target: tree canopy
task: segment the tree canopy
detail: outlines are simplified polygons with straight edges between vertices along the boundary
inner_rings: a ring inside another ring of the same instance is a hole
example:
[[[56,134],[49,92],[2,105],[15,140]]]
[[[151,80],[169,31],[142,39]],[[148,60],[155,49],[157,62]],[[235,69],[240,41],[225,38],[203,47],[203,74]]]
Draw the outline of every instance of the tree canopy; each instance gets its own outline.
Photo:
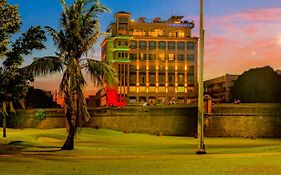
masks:
[[[281,102],[281,93],[280,89],[281,85],[281,76],[276,73],[271,67],[267,66],[266,67],[254,68],[244,72],[245,73],[241,74],[235,82],[230,92],[233,99],[238,99],[242,102],[259,103],[264,103]]]
[[[20,26],[20,19],[18,14],[18,10],[17,6],[12,6],[8,4],[6,0],[0,0],[0,57],[2,57],[7,49],[8,43],[9,43],[9,39],[11,36],[11,35],[15,33],[19,30]]]

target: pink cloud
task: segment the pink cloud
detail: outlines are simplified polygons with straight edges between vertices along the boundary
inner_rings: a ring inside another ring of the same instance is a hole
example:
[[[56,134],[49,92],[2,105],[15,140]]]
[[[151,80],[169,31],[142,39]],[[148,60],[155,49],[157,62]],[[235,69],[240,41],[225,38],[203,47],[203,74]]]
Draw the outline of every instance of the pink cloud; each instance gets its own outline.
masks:
[[[238,74],[250,68],[255,67],[269,65],[276,69],[280,69],[281,67],[281,45],[281,26],[280,22],[281,18],[281,8],[272,8],[268,9],[263,9],[246,11],[226,16],[212,17],[206,16],[205,25],[206,34],[205,39],[205,73],[204,78],[207,79],[222,75],[228,73]]]

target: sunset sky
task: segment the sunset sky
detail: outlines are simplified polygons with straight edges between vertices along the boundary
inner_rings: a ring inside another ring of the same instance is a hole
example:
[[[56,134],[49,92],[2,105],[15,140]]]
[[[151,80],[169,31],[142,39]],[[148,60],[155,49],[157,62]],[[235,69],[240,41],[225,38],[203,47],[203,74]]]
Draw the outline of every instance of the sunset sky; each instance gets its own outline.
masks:
[[[227,73],[232,74],[239,74],[250,68],[268,65],[275,69],[281,69],[281,0],[205,0],[205,62],[204,79],[208,79],[223,75]],[[101,29],[103,32],[110,23],[114,21],[114,13],[121,11],[127,11],[132,13],[132,18],[137,18],[145,15],[149,19],[156,17],[167,19],[172,15],[179,15],[184,16],[188,20],[194,20],[196,26],[193,32],[193,36],[199,36],[198,32],[199,10],[199,0],[102,0],[100,2],[112,10],[111,14],[105,14],[100,17]],[[19,5],[19,9],[22,20],[22,31],[24,31],[32,25],[50,26],[56,28],[58,27],[58,21],[61,11],[60,0],[8,0],[9,3]],[[62,77],[59,75],[53,75],[42,78],[37,78],[34,84],[36,87],[48,90],[58,89],[58,83]],[[34,56],[54,55],[55,48],[50,38],[46,44],[47,48],[43,51],[38,52],[34,52],[32,56],[26,59],[26,64],[30,63]],[[96,44],[94,57],[99,58],[100,54],[99,42]],[[93,85],[89,84],[86,90],[88,95],[94,93]],[[65,0],[69,3],[74,2],[71,0]]]

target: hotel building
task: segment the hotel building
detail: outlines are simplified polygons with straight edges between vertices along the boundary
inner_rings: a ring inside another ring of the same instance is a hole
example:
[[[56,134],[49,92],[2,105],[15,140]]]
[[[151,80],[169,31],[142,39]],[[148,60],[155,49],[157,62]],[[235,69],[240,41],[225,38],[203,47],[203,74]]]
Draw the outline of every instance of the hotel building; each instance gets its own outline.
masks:
[[[194,21],[182,21],[183,16],[172,16],[167,20],[162,20],[158,17],[151,20],[142,17],[136,20],[131,19],[131,14],[126,12],[119,12],[115,14],[115,22],[109,25],[107,31],[110,35],[105,38],[101,44],[102,51],[101,55],[103,61],[107,62],[113,66],[118,74],[119,84],[115,87],[118,94],[119,100],[125,100],[130,103],[137,102],[162,102],[175,101],[181,103],[185,102],[191,98],[197,97],[197,77],[198,37],[191,36],[191,31],[194,27]]]

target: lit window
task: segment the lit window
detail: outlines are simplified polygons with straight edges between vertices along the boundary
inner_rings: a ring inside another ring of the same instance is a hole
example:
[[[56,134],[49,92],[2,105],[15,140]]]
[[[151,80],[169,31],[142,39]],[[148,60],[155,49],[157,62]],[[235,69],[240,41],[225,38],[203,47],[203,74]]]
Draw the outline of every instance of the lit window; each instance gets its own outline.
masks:
[[[165,54],[163,53],[159,53],[158,57],[160,61],[161,60],[165,60]]]
[[[181,30],[172,30],[174,31],[170,31],[169,34],[170,37],[184,37],[185,35],[183,31]]]
[[[142,53],[140,53],[139,56],[139,60],[146,60],[146,54]]]
[[[156,37],[163,36],[164,32],[163,30],[159,29],[155,29],[150,32],[149,33],[150,36]]]
[[[180,74],[178,74],[178,85],[180,86],[184,86],[184,74],[182,73]]]
[[[135,36],[145,36],[145,30],[141,29],[135,29],[132,31],[132,35]]]
[[[169,53],[168,56],[169,61],[173,61],[175,58],[174,54],[173,53]]]

